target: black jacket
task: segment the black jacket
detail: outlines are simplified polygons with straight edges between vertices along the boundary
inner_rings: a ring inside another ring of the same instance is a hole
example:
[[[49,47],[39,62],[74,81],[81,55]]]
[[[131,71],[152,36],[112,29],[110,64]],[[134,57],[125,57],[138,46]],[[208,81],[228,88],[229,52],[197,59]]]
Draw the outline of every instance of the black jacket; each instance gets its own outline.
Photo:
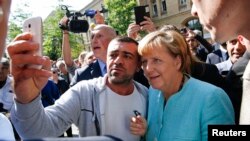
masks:
[[[227,89],[226,87],[224,78],[221,76],[217,68],[214,64],[210,64],[201,62],[196,62],[191,65],[191,76],[202,81],[204,81],[219,87],[223,89],[224,91],[228,91],[225,89]]]
[[[235,119],[237,125],[239,122],[240,109],[241,105],[242,95],[242,85],[243,85],[242,81],[242,77],[246,67],[250,59],[250,53],[247,51],[246,51],[241,58],[239,58],[237,62],[234,63],[231,69],[228,73],[226,77],[226,83],[230,89],[229,89],[228,93],[234,107],[235,113]]]

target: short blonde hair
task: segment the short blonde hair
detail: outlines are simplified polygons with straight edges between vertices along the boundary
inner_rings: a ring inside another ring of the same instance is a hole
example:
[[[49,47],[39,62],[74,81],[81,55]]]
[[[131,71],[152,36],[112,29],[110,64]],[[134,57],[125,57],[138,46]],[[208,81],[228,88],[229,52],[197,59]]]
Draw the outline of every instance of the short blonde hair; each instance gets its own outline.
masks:
[[[102,24],[97,24],[93,29],[91,32],[91,33],[95,31],[96,30],[104,30],[105,32],[106,33],[108,34],[105,36],[107,36],[111,39],[115,38],[117,35],[116,30],[112,27],[108,25]]]
[[[84,60],[88,52],[87,51],[83,51],[79,54],[78,59],[78,60],[82,65],[84,62]]]
[[[180,56],[182,64],[181,65],[180,71],[181,71],[184,73],[190,73],[191,59],[191,54],[186,42],[183,36],[179,33],[173,30],[169,30],[167,31],[156,31],[149,34],[144,37],[139,43],[138,49],[138,53],[142,56],[145,55],[150,54],[157,48],[163,48],[173,57],[175,57]]]

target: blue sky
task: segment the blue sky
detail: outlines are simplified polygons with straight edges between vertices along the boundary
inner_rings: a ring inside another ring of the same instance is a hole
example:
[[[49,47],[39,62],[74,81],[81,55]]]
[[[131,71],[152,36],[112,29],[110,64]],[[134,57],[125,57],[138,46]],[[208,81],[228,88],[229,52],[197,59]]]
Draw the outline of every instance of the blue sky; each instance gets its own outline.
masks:
[[[44,19],[48,16],[51,11],[58,5],[58,0],[12,0],[11,12],[14,8],[15,10],[19,5],[19,8],[21,4],[20,3],[28,2],[30,4],[29,9],[26,10],[29,11],[32,13],[32,16],[40,16]],[[69,10],[79,10],[92,1],[93,0],[64,0],[64,4],[71,6],[73,6],[69,8],[71,9]]]

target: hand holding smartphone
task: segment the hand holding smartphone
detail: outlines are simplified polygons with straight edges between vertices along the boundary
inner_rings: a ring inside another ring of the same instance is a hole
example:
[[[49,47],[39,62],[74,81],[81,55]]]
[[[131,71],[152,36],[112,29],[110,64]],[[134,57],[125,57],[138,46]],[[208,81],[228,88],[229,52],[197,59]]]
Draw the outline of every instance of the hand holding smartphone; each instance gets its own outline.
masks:
[[[143,6],[138,6],[134,7],[134,11],[136,24],[141,25],[139,24],[143,21],[145,21],[144,16],[150,17],[149,6],[147,5]]]
[[[42,56],[42,30],[43,32],[42,18],[40,17],[33,17],[26,19],[23,24],[23,32],[30,32],[33,36],[32,41],[37,43],[39,44],[39,48],[37,52],[34,54],[37,55]],[[41,69],[42,66],[36,65],[32,65],[28,67],[39,69]]]

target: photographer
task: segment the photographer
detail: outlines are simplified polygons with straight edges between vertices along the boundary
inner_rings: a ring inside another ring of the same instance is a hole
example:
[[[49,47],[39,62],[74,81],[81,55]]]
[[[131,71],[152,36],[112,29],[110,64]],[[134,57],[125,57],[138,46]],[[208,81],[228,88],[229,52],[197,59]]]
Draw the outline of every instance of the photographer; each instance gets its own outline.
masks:
[[[71,77],[71,78],[75,75],[75,71],[78,67],[77,68],[77,64],[75,64],[71,54],[71,50],[69,38],[70,38],[69,35],[69,31],[67,30],[63,30],[63,35],[62,48],[63,58],[65,62],[68,72]],[[105,23],[104,20],[104,18],[99,11],[97,11],[94,17],[96,22],[96,24],[101,24]],[[67,23],[69,19],[67,17],[63,17],[60,22],[60,24],[66,26],[66,22]]]

